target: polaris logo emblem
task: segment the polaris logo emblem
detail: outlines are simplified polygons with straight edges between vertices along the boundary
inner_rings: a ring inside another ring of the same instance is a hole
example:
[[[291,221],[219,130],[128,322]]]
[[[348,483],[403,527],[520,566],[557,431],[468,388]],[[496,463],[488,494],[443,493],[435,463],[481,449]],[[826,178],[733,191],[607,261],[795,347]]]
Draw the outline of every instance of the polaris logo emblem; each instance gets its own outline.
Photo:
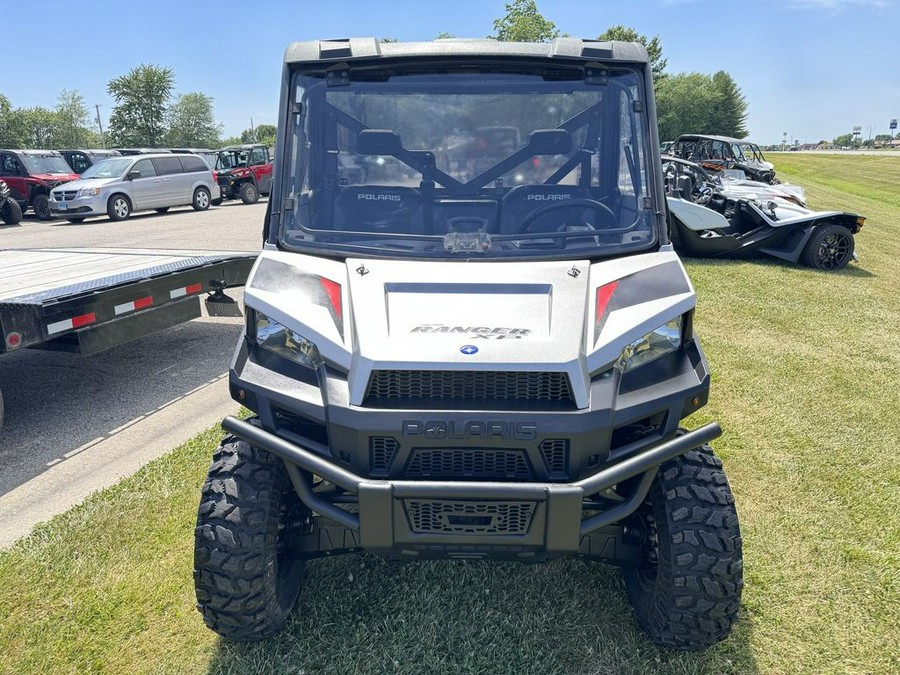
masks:
[[[476,326],[449,326],[441,324],[426,324],[414,327],[409,333],[450,334],[464,334],[476,339],[491,339],[495,340],[506,339],[520,339],[530,334],[531,329],[519,328]]]
[[[530,194],[526,196],[526,201],[556,201],[573,199],[571,194]]]
[[[398,202],[402,199],[400,195],[394,194],[382,194],[362,193],[357,194],[357,200],[378,201]]]
[[[483,421],[477,420],[460,421],[446,420],[404,420],[401,424],[402,436],[406,438],[422,438],[430,440],[442,440],[447,439],[458,440],[479,439],[502,440],[534,440],[537,436],[536,424],[532,422]]]

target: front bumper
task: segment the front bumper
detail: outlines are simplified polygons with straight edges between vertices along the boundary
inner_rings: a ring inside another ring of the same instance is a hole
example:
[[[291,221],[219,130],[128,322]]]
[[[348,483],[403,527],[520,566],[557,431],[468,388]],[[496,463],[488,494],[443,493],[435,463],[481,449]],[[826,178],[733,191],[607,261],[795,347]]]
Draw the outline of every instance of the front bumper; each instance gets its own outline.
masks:
[[[106,199],[100,196],[92,196],[90,197],[77,197],[70,199],[59,201],[51,198],[48,203],[51,213],[54,217],[65,218],[74,216],[79,217],[83,217],[107,214]]]
[[[224,429],[255,447],[262,448],[284,460],[290,478],[301,500],[313,511],[355,533],[358,547],[379,553],[405,556],[511,554],[524,558],[577,552],[585,548],[585,539],[598,530],[618,522],[634,512],[645,499],[659,465],[721,435],[721,428],[715,422],[671,439],[611,465],[586,478],[570,483],[378,480],[361,477],[330,462],[308,448],[283,439],[247,422],[229,416],[223,422]],[[352,512],[322,498],[312,488],[310,477],[313,473],[358,498],[358,512]],[[585,498],[629,481],[635,481],[627,499],[598,512],[584,513]]]

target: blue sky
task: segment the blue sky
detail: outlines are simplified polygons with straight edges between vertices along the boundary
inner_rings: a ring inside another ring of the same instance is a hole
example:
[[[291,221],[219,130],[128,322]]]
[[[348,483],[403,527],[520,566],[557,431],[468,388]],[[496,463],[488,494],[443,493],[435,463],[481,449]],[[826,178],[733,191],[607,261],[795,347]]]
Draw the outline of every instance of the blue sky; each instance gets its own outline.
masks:
[[[229,136],[254,123],[274,123],[283,52],[291,41],[354,36],[394,37],[403,40],[431,39],[443,30],[462,37],[483,37],[493,32],[493,20],[505,14],[505,0],[452,0],[444,3],[419,0],[317,2],[278,0],[112,0],[0,0],[5,52],[0,90],[16,106],[53,106],[61,88],[78,89],[91,107],[98,103],[105,125],[114,104],[106,92],[106,82],[145,62],[173,68],[176,76],[175,94],[198,90],[214,98],[215,114]],[[806,143],[831,138],[860,125],[863,138],[888,131],[889,120],[900,115],[900,0],[538,0],[538,9],[562,31],[575,36],[594,38],[613,24],[625,24],[648,36],[659,35],[670,72],[726,70],[731,73],[749,101],[749,136],[760,143],[780,143],[783,133]]]

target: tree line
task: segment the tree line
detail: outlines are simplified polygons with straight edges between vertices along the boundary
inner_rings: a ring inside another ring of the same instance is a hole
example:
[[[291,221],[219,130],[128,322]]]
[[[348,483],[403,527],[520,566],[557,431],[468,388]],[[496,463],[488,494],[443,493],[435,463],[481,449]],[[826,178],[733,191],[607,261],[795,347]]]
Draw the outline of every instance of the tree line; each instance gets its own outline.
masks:
[[[0,93],[0,147],[49,149],[119,147],[181,147],[214,148],[237,143],[261,142],[274,145],[275,126],[263,124],[230,138],[222,138],[222,124],[215,121],[212,98],[201,92],[190,92],[173,96],[175,77],[173,69],[149,64],[142,64],[127,73],[108,82],[107,91],[115,101],[106,130],[101,128],[99,120],[91,113],[82,95],[76,90],[63,89],[58,96],[56,106],[51,109],[39,106],[15,108],[6,96]]]

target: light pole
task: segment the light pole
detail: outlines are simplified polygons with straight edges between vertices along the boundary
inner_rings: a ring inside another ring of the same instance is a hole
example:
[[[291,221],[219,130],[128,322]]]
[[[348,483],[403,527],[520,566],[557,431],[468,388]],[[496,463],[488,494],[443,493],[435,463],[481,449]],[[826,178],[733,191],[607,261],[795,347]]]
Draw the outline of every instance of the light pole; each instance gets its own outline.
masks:
[[[786,130],[783,134],[782,151],[785,151],[786,147],[787,137],[787,133]]]

